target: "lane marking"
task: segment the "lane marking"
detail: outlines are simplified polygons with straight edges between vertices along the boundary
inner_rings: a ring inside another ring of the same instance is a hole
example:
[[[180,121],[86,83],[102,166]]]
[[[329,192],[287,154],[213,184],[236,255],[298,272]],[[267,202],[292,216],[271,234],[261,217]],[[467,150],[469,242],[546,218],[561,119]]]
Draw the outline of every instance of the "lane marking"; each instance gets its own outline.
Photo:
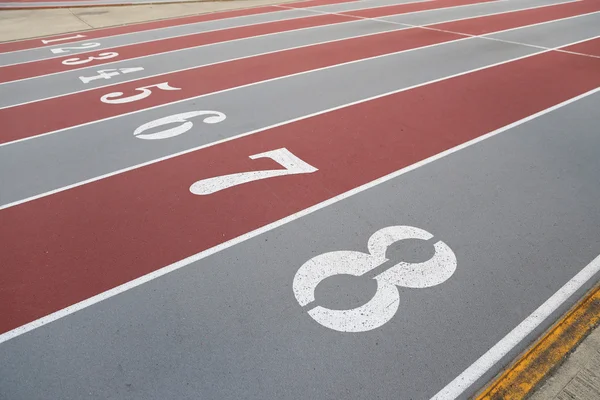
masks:
[[[111,289],[16,328],[0,335],[0,343],[4,342],[90,306],[176,270],[228,248],[305,216],[409,172],[513,128],[584,98],[594,94],[600,91],[599,87],[507,125],[503,127],[444,151],[365,184],[298,212],[215,246]],[[483,373],[482,366],[478,365],[467,370],[447,387],[454,393],[458,390],[460,395],[468,386],[463,388],[465,380],[478,376]],[[569,282],[575,281],[581,286],[594,275],[589,270],[600,270],[600,256],[592,268],[587,267]],[[498,351],[494,350],[488,358],[483,367],[488,365],[490,356],[492,363],[488,369],[495,364]],[[506,351],[507,345],[503,343],[499,348]],[[290,122],[284,122],[274,126],[286,125]],[[505,64],[514,60],[502,62],[494,65]],[[436,81],[446,80],[450,78],[441,78]],[[408,89],[402,89],[393,93],[401,92]],[[567,287],[571,288],[572,283],[567,283]],[[356,104],[363,103],[364,100],[353,103]],[[380,95],[373,98],[379,98],[387,95]],[[309,117],[302,117],[295,120],[301,120]],[[313,115],[325,114],[323,111]],[[481,70],[492,66],[478,68]],[[455,75],[466,75],[468,72]],[[337,109],[345,107],[340,105]],[[257,130],[262,131],[267,128]]]
[[[310,18],[313,16],[309,15],[305,15],[264,22],[251,23],[243,25],[238,25],[227,27],[198,32],[187,33],[178,35],[162,37],[158,39],[152,39],[118,45],[100,49],[101,50],[110,50],[124,47],[133,46],[154,42],[159,42],[165,40],[185,37],[188,36],[200,35],[202,34],[222,31],[239,28],[272,23],[290,21],[302,18]],[[22,64],[32,63],[49,60],[58,59],[65,56],[59,56],[36,59],[28,61],[0,65],[0,68]],[[91,52],[82,52],[75,54],[79,55],[84,55]],[[214,22],[212,21],[207,21],[205,22],[200,22],[198,23]],[[87,39],[90,40],[101,40],[99,39]],[[79,44],[79,42],[75,42],[72,44]],[[303,10],[301,9],[293,9],[296,10]],[[161,52],[156,54],[162,54]]]
[[[47,135],[61,132],[65,130],[80,127],[92,123],[103,121],[107,119],[99,119],[83,124],[76,124],[59,129],[10,141],[4,142],[0,146],[14,144],[20,141],[36,138]],[[349,40],[374,35],[389,34],[389,33],[401,31],[402,29],[397,30],[392,30],[383,32],[379,32],[363,35],[353,38],[348,38],[336,39],[331,41],[320,43],[321,44],[336,42],[343,40]],[[302,48],[319,45],[320,44],[311,44],[307,45],[299,46],[296,48]],[[583,55],[583,54],[560,49],[556,51],[564,51],[572,54]],[[79,93],[91,90],[96,90],[101,88],[89,88],[76,93]],[[222,92],[220,91],[202,94],[202,96],[220,93]],[[334,64],[323,68],[336,67],[344,64]],[[108,118],[124,116],[128,114],[118,114]],[[236,88],[240,88],[245,86],[238,86],[224,90],[232,90]],[[268,81],[261,81],[250,83],[253,84],[269,82]],[[123,82],[124,83],[141,79],[139,77],[131,80]],[[312,70],[304,71],[303,73],[319,71],[314,69]],[[22,105],[34,103],[37,101],[33,101],[20,104]],[[176,103],[165,103],[153,107],[165,105],[174,104]],[[275,51],[266,53],[264,54],[272,54],[280,51]],[[142,111],[152,109],[152,107],[136,111]],[[246,56],[239,59],[246,59],[253,56]],[[368,59],[364,59],[354,60],[357,61],[367,61]],[[222,62],[216,62],[218,63],[206,65],[206,67],[217,64]],[[448,41],[438,43],[441,44],[451,43]],[[47,99],[57,98],[62,96],[56,96]],[[294,75],[287,75],[283,77],[290,77]],[[183,69],[182,71],[188,70],[193,68],[189,68],[187,69]],[[387,53],[387,55],[391,55],[395,53]],[[188,100],[187,99],[177,100],[182,101]],[[290,48],[287,50],[292,50],[295,48]],[[502,32],[500,30],[494,33]],[[112,85],[108,85],[105,87],[109,87]],[[235,59],[228,61],[235,61]],[[7,108],[9,107],[0,108],[1,109]],[[414,49],[419,49],[418,47]],[[164,74],[159,74],[159,76]]]
[[[237,25],[198,32],[186,33],[178,35],[168,36],[162,37],[158,39],[152,39],[133,42],[114,46],[100,49],[101,50],[110,50],[123,47],[131,46],[170,39],[196,35],[212,32],[215,32],[249,26],[288,21],[301,18],[310,18],[312,10],[307,8],[289,7],[285,10],[281,10],[278,12],[293,11],[307,11],[307,15],[277,19],[272,21],[249,23],[250,24]],[[98,38],[92,38],[80,41],[65,43],[65,45],[80,45],[91,40],[96,41],[100,41],[105,38],[112,37],[129,35],[133,34],[151,32],[156,30],[151,30],[147,31],[141,31],[131,32],[126,34],[110,36]],[[406,5],[423,3],[437,1],[435,0],[416,0],[406,3],[396,3],[383,6],[370,7],[348,10],[349,12],[367,9],[374,9],[398,5]],[[177,28],[185,25],[202,24],[218,21],[231,20],[238,18],[247,17],[258,15],[272,14],[268,12],[267,13],[253,14],[243,16],[199,22],[158,29],[157,30]],[[0,68],[16,65],[61,58],[60,54],[59,56],[42,58],[21,62],[0,65]],[[50,45],[26,50],[37,50],[51,47],[56,45]],[[86,54],[90,52],[82,52],[77,54]],[[324,13],[327,14],[338,15],[334,13]],[[8,53],[0,53],[0,58],[4,54]],[[582,0],[569,0],[572,1],[584,1]],[[362,19],[358,17],[351,17],[357,19]],[[474,3],[478,5],[483,3]],[[279,8],[272,5],[273,8]],[[277,13],[277,10],[272,13]]]
[[[492,400],[500,396],[505,400],[525,398],[537,388],[545,377],[559,366],[560,362],[577,347],[580,342],[600,323],[600,285],[598,285],[593,289],[558,321],[546,333],[518,358],[512,365],[477,396],[475,400]]]
[[[600,271],[600,254],[564,285],[554,294],[489,350],[433,397],[430,400],[452,400],[461,395],[514,348],[518,345],[542,323],[547,319]],[[591,92],[598,92],[599,88]]]
[[[9,42],[0,43],[0,48],[4,45],[19,43],[43,41],[42,38],[52,39],[53,38],[60,38],[65,35],[72,33],[83,33],[92,34],[101,31],[112,31],[124,28],[135,27],[139,25],[156,25],[170,21],[197,18],[201,18],[218,14],[233,13],[256,10],[262,8],[269,9],[273,8],[273,10],[262,13],[252,13],[230,17],[210,19],[203,21],[198,21],[176,24],[154,28],[144,29],[116,34],[109,34],[105,36],[93,36],[92,39],[102,39],[128,35],[143,32],[155,32],[166,29],[206,22],[225,20],[233,20],[239,18],[281,11],[271,5],[257,5],[257,6],[228,10],[224,10],[183,16],[158,19],[150,21],[137,22],[124,25],[84,30],[72,32],[68,32],[47,36],[42,36],[34,38],[17,40]],[[0,55],[40,49],[48,47],[43,45],[23,49],[8,51],[0,51]],[[278,4],[299,3],[294,0],[283,0]],[[324,6],[329,4],[321,4],[310,7],[317,7]],[[311,8],[309,7],[295,7],[299,9]],[[340,4],[345,2],[336,2],[331,4]],[[350,0],[346,2],[360,1],[361,0]],[[315,0],[307,0],[307,4],[311,1]],[[69,43],[79,43],[78,42],[67,42]]]
[[[471,19],[471,18],[463,18],[458,20],[438,22],[432,24],[420,25],[390,21],[384,19],[392,16],[380,17],[358,17],[366,20],[370,20],[378,22],[408,26],[412,28],[419,28],[453,34],[484,39],[542,49],[548,49],[547,47],[489,37],[488,36],[520,29],[528,27],[542,25],[591,15],[600,13],[600,11],[585,13],[559,19],[546,21],[539,23],[511,28],[496,32],[478,35],[441,29],[432,26],[437,25]],[[480,16],[472,18],[473,20],[485,17],[523,11],[545,7],[551,7],[571,3],[586,1],[587,0],[576,0],[574,1],[568,1],[564,3],[557,3],[549,5],[545,5],[499,13]],[[327,12],[323,12],[314,10],[309,11],[322,14],[330,14],[342,16],[355,16],[350,14]],[[485,4],[487,3],[475,3],[462,6],[447,7],[450,8],[457,8]],[[572,53],[596,58],[597,56],[576,53]],[[279,5],[274,5],[274,7],[287,8],[289,9],[290,7]],[[427,10],[421,12],[442,10],[446,8]],[[509,0],[496,0],[499,1],[511,1]]]
[[[171,18],[167,18],[150,21],[139,22],[125,25],[77,31],[83,33],[92,33],[103,30],[113,30],[125,27],[133,27],[138,25],[151,24],[180,19],[186,19],[206,16],[234,11],[252,10],[262,8],[276,8],[271,5],[263,6],[265,5],[234,10],[212,12],[201,14],[194,14],[186,16]],[[277,8],[275,10],[262,13],[247,14],[234,17],[230,17],[211,19],[204,21],[198,21],[161,27],[152,29],[145,29],[128,32],[120,34],[116,34],[94,37],[90,39],[102,39],[123,36],[145,32],[155,32],[167,29],[200,23],[224,20],[233,20],[239,18],[256,15],[267,14],[271,12],[277,12]],[[4,52],[0,51],[0,55],[47,48],[49,46],[45,45],[23,49]],[[26,39],[5,43],[1,43],[0,46],[4,44],[13,43],[35,41],[40,41],[41,37]],[[44,38],[50,38],[59,37],[70,33],[63,33],[58,35],[44,36]],[[76,41],[71,43],[78,43],[81,41]],[[289,0],[288,2],[292,2],[295,0]]]
[[[374,96],[341,105],[264,127],[251,131],[229,137],[162,157],[105,174],[69,185],[16,201],[0,205],[0,211],[21,204],[100,180],[129,171],[176,157],[201,149],[205,148],[270,129],[347,107],[408,90],[464,75],[538,55],[555,50],[551,49],[530,54],[507,60],[440,78],[404,88],[384,93]],[[225,92],[267,82],[269,81],[264,81],[246,85],[192,98],[177,101],[169,104],[175,104],[190,100],[194,100],[204,96]],[[165,106],[164,104],[152,107],[134,111],[129,113],[104,119],[103,121],[119,118],[125,115],[130,115],[145,111]],[[586,41],[595,39],[593,38],[570,43],[562,47],[566,47]],[[36,136],[37,137],[49,135],[61,131],[57,131]],[[296,76],[315,71],[306,71],[292,76]],[[291,77],[290,76],[274,78],[270,81]],[[80,125],[81,126],[92,124],[101,121],[92,121],[92,122]],[[414,51],[419,49],[410,49],[402,52]],[[436,44],[424,47],[425,48],[436,46],[440,44]],[[32,138],[25,138],[18,141],[30,140]],[[365,60],[359,60],[348,63],[361,62]],[[458,40],[470,40],[473,38],[466,38]],[[4,142],[0,147],[9,144]],[[385,55],[379,57],[390,56]]]
[[[294,18],[285,19],[280,21],[275,21],[218,29],[212,32],[222,31],[253,26],[258,26],[266,24],[281,22],[286,22],[304,18],[312,18],[312,16],[308,15]],[[64,71],[60,71],[44,74],[27,77],[4,82],[0,82],[0,85],[31,79],[33,79],[77,70],[81,68],[76,68]],[[166,54],[177,51],[184,51],[188,49],[202,47],[203,45],[185,48],[181,48],[164,52],[150,54],[138,57],[127,58],[115,61],[120,62],[148,57],[160,54]],[[349,15],[345,15],[341,13],[323,12],[317,12],[317,14],[323,15],[335,16],[357,20],[369,19],[374,21],[378,20],[375,18],[367,18]],[[135,46],[139,44],[146,44],[152,42],[156,42],[167,39],[179,38],[180,36],[174,36],[169,38],[153,40],[146,42],[141,42],[129,45],[124,45],[107,48],[100,50],[107,51],[120,48],[120,47]],[[0,66],[0,70],[5,67],[42,62],[57,58],[56,56],[35,61],[21,63],[17,63]],[[483,4],[494,1],[509,1],[507,0],[479,0],[482,2],[472,4]],[[195,33],[182,35],[180,37],[187,36],[200,35],[211,31]],[[294,31],[299,29],[293,29],[270,33],[275,34]],[[414,3],[397,4],[400,5],[407,5],[425,3],[422,1],[418,1]],[[345,22],[336,22],[318,26],[327,26],[343,23]],[[392,22],[382,20],[378,22],[385,22],[390,24],[403,25]],[[375,10],[379,8],[385,8],[391,6],[384,6],[380,7],[366,8]],[[215,43],[222,43],[231,42],[240,39],[229,40]],[[255,35],[243,39],[265,36],[267,35]],[[103,63],[95,65],[106,65],[111,63]],[[385,15],[385,16],[402,15],[400,14]],[[84,52],[78,55],[85,55],[88,53]],[[297,10],[294,7],[289,10]],[[452,8],[452,6],[444,8]],[[450,1],[457,1],[455,0],[447,0]]]
[[[160,53],[155,53],[137,57],[130,58],[102,64],[95,65],[96,67],[109,65],[127,61],[138,60],[159,55],[171,54],[177,52],[184,51],[222,44],[270,36],[290,32],[295,32],[332,26],[338,26],[344,24],[356,23],[363,20],[359,19],[354,19],[356,20],[335,23],[331,24],[314,26],[264,34],[260,35],[245,37],[219,42],[212,43],[186,48],[181,48]],[[68,73],[68,72],[77,71],[88,68],[93,68],[94,66],[89,67],[75,68],[73,69],[45,74],[4,82],[0,82],[0,86],[13,83],[34,79],[42,78],[54,75]],[[163,74],[173,73],[177,71],[171,71]],[[227,28],[231,30],[236,28]]]
[[[217,64],[252,57],[311,46],[371,35],[380,34],[393,31],[392,30],[332,40],[294,47],[230,59],[200,66],[191,67],[123,81],[108,85],[95,88],[84,89],[54,96],[47,97],[6,106],[0,107],[2,109],[28,104],[35,102],[69,95],[128,82],[164,75]],[[181,51],[196,49],[208,46],[221,45],[221,44],[252,39],[289,32],[295,32],[310,29],[316,29],[333,26],[356,23],[365,20],[369,20],[367,17],[351,21],[341,22],[336,24],[295,29],[291,31],[277,32],[261,35],[202,45],[190,48],[175,50],[122,60],[125,61],[134,60]],[[562,3],[556,3],[551,5],[547,5],[482,15],[474,17],[465,17],[457,19],[438,22],[429,25],[457,22],[465,20],[474,19],[503,14],[559,5],[583,1],[584,0],[569,0]],[[42,78],[53,75],[80,70],[78,69],[71,70],[42,75],[5,82],[0,82],[0,85],[14,83],[32,79]],[[496,34],[518,29],[524,29],[548,23],[562,21],[564,18],[558,19],[494,32],[485,35]],[[409,24],[398,23],[390,21],[378,20],[380,22],[385,22],[392,25],[401,26],[398,30],[411,28]],[[411,14],[438,10],[437,9],[409,13],[406,15]],[[430,25],[413,26],[413,28],[424,28]],[[101,65],[109,65],[119,63],[120,61],[107,63]],[[82,67],[81,69],[93,68],[94,66]],[[488,3],[476,3],[471,5],[479,5]],[[575,17],[566,17],[565,20]]]
[[[357,20],[356,18],[333,15],[306,16],[282,21],[277,21],[230,28],[219,29],[214,31],[189,34],[184,37],[173,37],[135,44],[110,47],[98,50],[122,55],[119,59],[111,62],[124,62],[142,58],[200,47],[207,44],[224,43],[239,39],[265,36],[260,31],[265,31],[271,34],[289,32],[307,28],[334,25],[352,20]],[[82,63],[66,63],[64,59],[61,63],[53,63],[67,56],[59,56],[28,62],[0,66],[0,73],[4,72],[5,76],[0,84],[3,84],[79,70],[86,67],[82,66],[68,69],[62,69],[65,65],[72,67]],[[73,54],[81,57],[98,54],[97,52],[84,52]],[[154,49],[162,41],[167,42],[162,49]],[[223,40],[229,35],[237,38],[232,40]],[[94,63],[96,66],[108,64],[109,62]],[[118,53],[112,50],[126,51],[124,54]],[[24,77],[15,79],[15,75]],[[23,67],[27,72],[22,72]],[[218,37],[212,37],[216,33]]]

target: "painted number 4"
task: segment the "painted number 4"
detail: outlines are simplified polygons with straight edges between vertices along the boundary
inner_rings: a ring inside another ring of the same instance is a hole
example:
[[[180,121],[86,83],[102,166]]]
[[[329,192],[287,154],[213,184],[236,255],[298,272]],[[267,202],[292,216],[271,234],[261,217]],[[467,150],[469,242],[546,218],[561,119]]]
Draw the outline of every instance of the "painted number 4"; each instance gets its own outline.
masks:
[[[308,314],[318,323],[333,330],[344,332],[365,332],[379,327],[391,320],[399,308],[400,298],[398,287],[419,288],[428,288],[442,283],[453,275],[457,266],[457,260],[453,251],[443,241],[437,241],[434,245],[435,252],[432,258],[422,263],[398,263],[381,272],[379,267],[387,262],[386,251],[389,246],[396,242],[409,239],[430,240],[434,236],[423,229],[407,226],[390,226],[375,232],[368,240],[368,253],[352,251],[337,251],[321,254],[309,260],[300,267],[293,280],[293,291],[297,301],[303,307],[309,309]],[[315,290],[320,281],[336,275],[352,275],[366,279],[373,278],[377,283],[377,289],[373,298],[363,305],[352,309],[338,310],[315,305]],[[368,276],[375,270],[375,277]]]
[[[237,173],[216,177],[200,180],[191,185],[190,192],[196,195],[207,195],[235,186],[255,181],[281,176],[312,173],[319,170],[302,160],[285,148],[282,148],[249,156],[252,159],[265,158],[269,158],[280,164],[285,169],[256,171]]]

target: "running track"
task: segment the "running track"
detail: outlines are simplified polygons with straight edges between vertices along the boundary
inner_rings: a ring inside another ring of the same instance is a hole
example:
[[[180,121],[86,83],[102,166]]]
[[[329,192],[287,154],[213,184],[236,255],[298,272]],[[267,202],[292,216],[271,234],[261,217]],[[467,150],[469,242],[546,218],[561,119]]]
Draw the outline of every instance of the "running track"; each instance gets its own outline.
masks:
[[[316,0],[74,33],[0,44],[0,244],[0,399],[86,398],[319,399],[452,399],[470,397],[596,283],[600,266],[600,165],[597,109],[600,105],[600,0],[364,0],[360,1]]]

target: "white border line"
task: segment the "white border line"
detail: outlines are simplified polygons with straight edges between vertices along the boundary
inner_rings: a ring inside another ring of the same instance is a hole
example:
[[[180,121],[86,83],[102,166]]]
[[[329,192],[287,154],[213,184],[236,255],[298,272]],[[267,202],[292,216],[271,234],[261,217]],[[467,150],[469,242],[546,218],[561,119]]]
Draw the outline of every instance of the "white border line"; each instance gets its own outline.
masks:
[[[571,279],[539,307],[470,366],[434,396],[430,400],[454,400],[470,387],[514,348],[520,343],[554,312],[600,271],[600,254]]]
[[[445,32],[468,37],[478,37],[491,40],[501,41],[502,40],[485,37],[487,36],[519,29],[523,29],[545,24],[561,21],[596,13],[594,12],[527,25],[511,28],[482,35],[471,35],[458,32],[445,31],[429,27],[434,25],[461,21],[535,9],[555,6],[582,1],[583,0],[568,0],[563,2],[527,8],[499,12],[471,17],[464,17],[452,20],[447,20],[426,25],[414,25],[374,18],[358,18],[349,21],[285,31],[271,33],[262,35],[240,38],[222,42],[218,42],[181,49],[172,50],[161,53],[156,53],[138,57],[110,62],[98,66],[108,66],[122,62],[140,59],[183,51],[189,51],[200,48],[239,41],[250,40],[257,38],[306,30],[337,26],[371,20],[400,26],[404,28],[420,28]],[[200,68],[221,63],[278,52],[354,38],[359,36],[354,36],[348,38],[310,44],[246,56],[219,61],[213,63],[160,73],[107,84],[105,85],[37,99],[0,107],[0,110],[3,109],[70,95],[144,79],[159,76],[163,76],[196,68]],[[92,69],[97,66],[90,66],[71,70],[61,71],[43,75],[39,75],[6,82],[0,82],[0,86],[65,73]],[[435,11],[440,9],[433,9],[404,14],[393,15],[389,17]],[[475,3],[464,6],[472,6],[490,3]],[[384,33],[390,31],[371,33],[374,34]],[[529,45],[534,48],[540,46]]]
[[[161,37],[157,39],[151,39],[116,45],[111,47],[99,48],[82,52],[53,56],[26,61],[0,65],[0,68],[22,64],[26,64],[73,56],[86,55],[100,51],[107,51],[124,47],[157,42],[164,40],[197,35],[252,26],[257,26],[265,24],[290,21],[305,18],[313,18],[316,12],[307,8],[287,7],[275,4],[268,6],[274,8],[278,11],[240,16],[192,23],[160,28],[153,30],[146,30],[131,32],[120,35],[115,35],[102,38],[92,38],[75,42],[60,43],[31,49],[27,50],[35,50],[74,46],[80,44],[96,41],[111,37],[124,36],[177,28],[189,25],[214,23],[220,21],[228,21],[242,18],[251,17],[296,11],[306,11],[306,15],[279,18],[270,21],[256,22],[196,32],[186,33],[170,36]],[[370,7],[348,10],[348,12],[352,12],[367,9],[374,9],[398,5],[415,4],[438,1],[440,0],[415,0],[405,3],[400,3],[374,7]],[[357,17],[329,12],[316,13],[322,15],[333,15],[360,20],[363,17]],[[3,54],[10,54],[8,53],[0,53],[0,59]],[[474,4],[488,4],[484,2]],[[573,1],[583,1],[581,0],[570,0]],[[357,3],[365,3],[360,1]]]
[[[337,110],[416,88],[501,65],[553,51],[559,51],[563,47],[567,47],[600,37],[599,35],[593,38],[586,38],[557,48],[544,50],[492,64],[465,71],[433,80],[373,96],[320,111],[236,135],[155,159],[101,175],[85,180],[12,202],[0,205],[0,211],[8,208],[74,188],[149,165],[173,158],[195,151],[247,136],[266,130]],[[249,86],[264,83],[268,81],[261,81],[212,93],[206,94],[192,98],[179,100],[170,104],[175,104],[186,101],[238,89]],[[163,104],[116,116],[109,117],[101,121],[104,121],[165,106],[167,104]],[[269,81],[274,81],[317,71],[311,70],[292,75],[274,78]],[[402,51],[394,54],[409,52],[440,45],[445,43],[438,43],[433,45]],[[20,139],[22,141],[59,132],[59,130],[28,138]],[[474,39],[471,37],[466,37],[452,42]],[[350,64],[365,61],[360,59],[345,64]],[[80,126],[92,124],[100,121],[91,121]],[[391,55],[389,54],[373,57],[376,58],[385,57]],[[17,141],[4,143],[5,146]],[[332,66],[321,68],[326,70]],[[67,130],[72,128],[63,128]]]
[[[492,137],[570,104],[600,91],[599,87],[498,129],[427,158],[397,171],[377,179],[298,212],[232,239],[128,282],[21,326],[0,335],[0,344],[18,336],[64,317],[162,276],[216,253],[305,216],[409,172]],[[461,383],[464,376],[472,378],[486,372],[479,365],[467,370],[447,386],[454,391],[447,393],[455,393],[460,390],[459,394],[467,388]],[[589,269],[584,269],[585,273],[576,275],[581,286],[588,279]],[[449,399],[453,397],[438,397],[433,400]],[[493,359],[498,358],[495,350]],[[599,263],[591,269],[600,267]],[[556,307],[566,300],[564,298]],[[574,285],[568,283],[570,289]],[[482,366],[487,367],[489,361]],[[581,276],[588,277],[585,281]],[[527,319],[527,324],[532,324]],[[504,349],[507,345],[502,344]],[[513,344],[510,340],[508,344]]]
[[[136,33],[145,32],[156,32],[161,30],[200,23],[224,20],[232,20],[249,16],[265,14],[280,11],[275,5],[286,4],[296,2],[296,0],[289,0],[279,3],[260,5],[236,9],[224,10],[202,13],[191,14],[177,17],[171,17],[147,21],[132,23],[127,23],[118,25],[96,28],[85,30],[73,31],[47,36],[42,36],[31,38],[4,42],[0,44],[21,42],[59,38],[66,35],[89,33],[101,30],[115,29],[127,26],[132,26],[170,21],[176,20],[237,11],[251,10],[264,7],[269,8],[271,7],[275,9],[270,12],[249,14],[232,17],[227,17],[204,21],[198,21],[186,23],[176,24],[158,28],[133,31],[120,34],[116,34],[96,37],[85,40],[70,42],[64,42],[65,45],[72,45],[91,40],[99,40],[107,38],[111,38],[121,36],[125,36]],[[0,55],[47,48],[53,45],[44,45],[42,46],[6,52],[0,52]],[[347,2],[360,1],[368,1],[366,0],[351,0]],[[583,0],[574,0],[578,2]],[[315,1],[313,0],[305,0],[308,1]],[[300,7],[297,9],[304,9]]]
[[[146,166],[150,165],[176,157],[205,148],[210,147],[267,130],[337,110],[416,88],[486,69],[542,54],[552,51],[553,50],[544,50],[506,60],[432,80],[359,100],[298,117],[251,131],[232,136],[165,156],[95,177],[13,202],[0,205],[0,211],[15,206],[77,187]],[[289,78],[290,76],[284,76],[265,81],[253,83],[243,86],[233,88],[188,99],[179,100],[170,104],[175,104],[186,101],[196,99],[201,97],[225,92],[280,79]],[[135,111],[122,115],[109,117],[101,121],[109,120],[165,106],[163,105],[159,105]],[[49,135],[61,131],[55,131],[32,137],[33,138]],[[296,76],[316,71],[312,70],[296,74],[291,76]],[[96,123],[97,121],[94,121],[80,125],[81,126]],[[402,52],[409,52],[424,48],[411,49]],[[363,60],[348,62],[347,64],[359,62]],[[2,145],[6,145],[17,142],[13,141]],[[425,47],[425,48],[440,45],[436,44]],[[465,38],[458,41],[473,39],[471,38]],[[18,140],[21,141],[27,140],[28,138]],[[375,56],[378,58],[384,56]],[[323,67],[326,69],[331,67]]]
[[[401,28],[355,36],[346,37],[320,42],[315,42],[298,46],[279,49],[271,51],[218,61],[210,63],[156,74],[107,84],[103,86],[93,87],[58,95],[28,101],[7,106],[1,106],[0,110],[56,98],[63,97],[76,94],[99,89],[107,88],[130,82],[156,77],[165,77],[169,75],[181,72],[244,59],[297,49],[351,39],[390,32],[397,30],[410,29],[409,25]],[[184,49],[174,50],[163,53],[159,53],[138,57],[140,58],[163,55],[179,51],[183,51],[224,44],[234,42],[281,34],[289,32],[293,33],[306,30],[333,27],[337,27],[343,25],[364,22],[363,20],[358,19],[345,22],[338,23],[313,27],[309,27],[288,31],[278,32],[261,35],[235,39],[229,41],[212,43]],[[0,82],[0,86],[6,84],[39,78],[43,78],[47,76],[72,71],[65,71],[46,75],[41,75],[8,82]],[[117,64],[118,61],[101,65]],[[135,60],[139,58],[134,58],[130,60]]]
[[[297,16],[288,18],[276,19],[271,21],[257,22],[208,30],[163,37],[156,39],[143,40],[137,42],[127,43],[105,48],[94,48],[94,50],[90,50],[77,53],[66,54],[37,59],[9,64],[0,65],[0,68],[24,64],[28,64],[57,59],[79,56],[91,55],[89,53],[96,53],[100,51],[106,51],[139,45],[186,37],[229,30],[273,23],[293,21],[298,19],[307,18],[312,18],[315,16],[308,13],[305,15]],[[51,48],[69,47],[71,45],[83,44],[78,42],[57,44],[48,47],[48,51]],[[89,65],[84,67],[37,76],[43,76],[89,68]],[[218,20],[198,22],[196,24],[206,24],[226,20],[226,19]],[[254,14],[242,17],[250,17],[264,15],[270,15],[274,13],[265,13],[263,14]],[[168,52],[148,54],[137,58],[147,57],[157,54],[163,54]],[[300,11],[300,9],[289,8],[281,11]],[[97,40],[93,38],[81,42],[85,43]],[[183,50],[190,48],[203,46],[204,45],[196,46],[178,49]],[[131,32],[128,34],[140,33],[144,33],[148,31]],[[20,81],[16,81],[2,82],[1,84]],[[122,61],[126,61],[131,59],[123,59]],[[288,31],[279,31],[283,33]],[[96,64],[100,66],[105,64]],[[22,80],[31,78],[23,78]]]

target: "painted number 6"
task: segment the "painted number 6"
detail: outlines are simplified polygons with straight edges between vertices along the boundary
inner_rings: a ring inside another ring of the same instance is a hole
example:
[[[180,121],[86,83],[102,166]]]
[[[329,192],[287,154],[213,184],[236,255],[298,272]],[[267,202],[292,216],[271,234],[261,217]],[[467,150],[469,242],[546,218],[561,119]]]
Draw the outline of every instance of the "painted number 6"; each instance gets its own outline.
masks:
[[[101,97],[101,101],[108,104],[122,104],[136,101],[141,100],[151,95],[152,91],[148,88],[156,88],[167,91],[172,91],[181,90],[180,88],[176,88],[169,86],[168,82],[163,82],[163,83],[137,88],[135,90],[143,92],[136,95],[131,96],[127,97],[121,97],[125,93],[121,92],[115,92],[107,94]]]
[[[209,115],[204,118],[203,122],[209,124],[215,124],[221,122],[226,119],[226,115],[217,111],[193,111],[191,112],[181,113],[165,117],[143,124],[136,129],[133,134],[139,139],[152,140],[165,139],[180,135],[190,130],[193,126],[193,122],[187,120],[191,118],[202,115]],[[143,133],[154,128],[175,123],[181,122],[182,124],[172,128],[152,133]]]
[[[456,270],[457,262],[454,252],[443,242],[438,240],[434,245],[435,253],[431,259],[422,263],[397,263],[373,278],[377,283],[377,291],[371,300],[359,307],[347,310],[334,310],[319,306],[309,307],[315,300],[315,289],[320,282],[329,277],[337,275],[348,275],[361,276],[387,262],[386,251],[390,245],[401,240],[412,239],[429,240],[434,236],[425,230],[408,226],[390,226],[375,232],[368,240],[368,254],[354,251],[338,251],[321,254],[309,260],[300,267],[293,280],[294,295],[301,306],[311,308],[308,313],[316,322],[328,328],[343,332],[364,332],[380,327],[391,319],[399,308],[400,295],[397,287],[425,288],[437,285],[449,279]]]

